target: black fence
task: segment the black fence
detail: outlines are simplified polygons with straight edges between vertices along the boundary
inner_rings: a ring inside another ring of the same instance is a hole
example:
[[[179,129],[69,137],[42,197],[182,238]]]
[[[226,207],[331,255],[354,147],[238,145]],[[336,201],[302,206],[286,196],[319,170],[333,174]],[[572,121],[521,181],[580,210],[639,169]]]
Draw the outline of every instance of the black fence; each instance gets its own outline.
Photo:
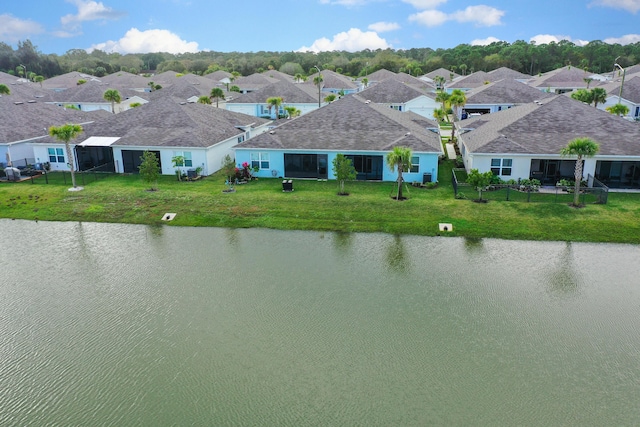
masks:
[[[482,193],[482,199],[500,201],[511,201],[533,203],[573,203],[574,199],[573,186],[557,186],[553,187],[515,184],[511,185],[502,184],[498,185],[489,185]],[[587,182],[590,186],[581,187],[579,198],[580,204],[607,204],[609,188],[589,174]],[[465,169],[452,169],[452,182],[455,198],[476,200],[480,197],[476,189],[464,181],[466,174]]]
[[[0,179],[7,180],[14,180],[20,182],[29,181],[33,184],[44,184],[63,185],[68,186],[72,185],[71,171],[47,171],[45,168],[37,169],[38,165],[31,163],[27,163],[27,167],[22,168],[14,166],[20,170],[20,175],[18,179],[9,179],[5,175],[4,171],[0,168]],[[88,170],[75,172],[76,185],[82,186],[116,175],[113,168],[113,164],[107,163]],[[17,164],[13,160],[12,164]]]

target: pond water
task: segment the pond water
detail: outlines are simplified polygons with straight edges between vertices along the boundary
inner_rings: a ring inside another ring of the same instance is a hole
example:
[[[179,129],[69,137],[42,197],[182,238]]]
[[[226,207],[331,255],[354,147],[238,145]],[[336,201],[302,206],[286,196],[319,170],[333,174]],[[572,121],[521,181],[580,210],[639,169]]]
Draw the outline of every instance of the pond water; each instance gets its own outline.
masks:
[[[522,425],[637,425],[640,421],[640,246],[355,234],[236,229],[160,227],[114,224],[36,222],[0,220],[3,245],[0,256],[0,426],[188,426],[329,426]]]

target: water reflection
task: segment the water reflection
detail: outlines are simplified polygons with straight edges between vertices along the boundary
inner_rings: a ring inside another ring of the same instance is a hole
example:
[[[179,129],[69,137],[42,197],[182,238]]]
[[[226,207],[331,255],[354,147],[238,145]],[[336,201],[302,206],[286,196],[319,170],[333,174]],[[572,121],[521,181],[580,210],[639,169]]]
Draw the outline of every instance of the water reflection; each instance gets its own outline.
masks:
[[[573,247],[571,242],[566,242],[563,248],[555,259],[555,263],[546,269],[542,269],[545,273],[548,292],[553,296],[566,298],[575,295],[579,290],[580,282],[580,278],[574,262],[573,251]]]
[[[354,237],[354,233],[339,232],[335,232],[331,235],[333,236],[332,242],[333,240],[333,245],[337,252],[344,255],[349,252],[353,243]]]
[[[389,269],[397,273],[408,274],[411,269],[411,265],[403,239],[400,235],[394,235],[386,249],[386,262]]]
[[[164,233],[165,226],[161,224],[153,224],[147,226],[147,229],[153,237],[162,237]]]
[[[464,247],[467,252],[471,254],[477,254],[483,252],[484,247],[482,238],[464,237]]]

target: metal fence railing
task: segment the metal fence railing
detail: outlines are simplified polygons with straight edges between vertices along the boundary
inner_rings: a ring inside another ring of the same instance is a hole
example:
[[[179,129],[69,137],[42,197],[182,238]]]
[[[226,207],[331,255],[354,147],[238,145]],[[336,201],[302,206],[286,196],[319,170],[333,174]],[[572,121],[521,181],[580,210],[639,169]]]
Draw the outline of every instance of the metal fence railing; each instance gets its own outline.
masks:
[[[572,203],[574,199],[573,187],[569,186],[562,186],[546,187],[548,186],[514,185],[501,184],[499,185],[489,185],[486,189],[482,191],[482,198],[486,200],[507,201],[534,203]],[[608,200],[608,196],[609,188],[595,178],[589,175],[587,182],[588,186],[581,188],[579,199],[581,204],[606,204]],[[466,176],[466,171],[463,169],[453,169],[452,174],[452,183],[454,190],[454,196],[457,198],[472,199],[478,199],[479,195],[476,189],[461,179],[460,175]]]

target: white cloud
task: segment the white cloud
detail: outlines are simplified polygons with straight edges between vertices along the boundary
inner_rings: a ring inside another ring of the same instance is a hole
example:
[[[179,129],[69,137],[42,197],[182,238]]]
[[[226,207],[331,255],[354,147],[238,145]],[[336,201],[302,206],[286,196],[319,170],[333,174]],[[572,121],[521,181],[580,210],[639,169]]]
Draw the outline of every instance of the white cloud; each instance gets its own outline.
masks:
[[[400,25],[394,22],[376,22],[378,23],[370,24],[367,29],[374,31],[378,33],[387,32],[397,30],[401,28]]]
[[[74,4],[78,9],[78,13],[74,15],[70,14],[66,15],[61,18],[61,24],[66,25],[88,21],[117,19],[125,14],[124,13],[116,11],[111,8],[104,6],[103,2],[99,2],[88,0],[67,0],[67,2]]]
[[[481,26],[493,26],[502,24],[501,19],[504,16],[505,12],[489,6],[483,5],[479,5],[477,6],[470,6],[463,10],[455,12],[450,15],[451,19],[455,20],[462,23],[471,22]]]
[[[447,0],[401,0],[405,3],[411,4],[413,6],[417,9],[421,10],[430,9],[434,9],[440,5],[447,2]]]
[[[8,14],[0,14],[0,39],[9,42],[16,42],[22,39],[27,38],[32,35],[44,32],[43,26],[33,21],[20,19]]]
[[[140,31],[136,28],[132,28],[126,33],[124,37],[117,41],[110,41],[93,45],[87,50],[91,51],[97,49],[109,52],[117,52],[122,54],[133,53],[166,52],[175,54],[189,52],[198,52],[198,43],[185,41],[175,34],[167,30],[154,29],[152,30]]]
[[[590,42],[586,40],[576,39],[572,39],[572,37],[564,35],[539,34],[530,38],[530,42],[533,42],[538,45],[547,44],[552,43],[550,42],[558,43],[562,41],[568,41],[578,46],[585,46]]]
[[[470,44],[473,46],[486,46],[491,44],[492,43],[496,42],[500,42],[501,40],[495,37],[489,37],[485,39],[477,39],[473,40]]]
[[[634,14],[640,11],[640,0],[596,0],[589,4],[592,6],[600,6],[609,7],[613,8],[626,10]]]
[[[494,26],[502,24],[501,19],[506,12],[486,5],[479,5],[477,6],[470,6],[465,9],[448,14],[434,9],[426,10],[409,16],[409,21],[415,22],[430,27],[438,26],[443,24],[448,21],[456,21],[460,23],[474,23],[478,26]]]
[[[364,32],[356,28],[351,28],[349,31],[340,33],[333,36],[333,41],[326,38],[317,39],[310,47],[302,47],[297,51],[302,52],[310,51],[314,52],[329,51],[344,51],[355,52],[367,49],[375,50],[378,49],[386,49],[391,47],[388,43],[375,32],[371,31]]]
[[[443,12],[435,10],[427,10],[409,16],[409,21],[418,23],[424,25],[428,27],[433,27],[441,25],[445,23],[449,18],[447,14]]]
[[[611,44],[615,44],[626,45],[640,42],[640,34],[628,34],[618,38],[607,38],[603,40],[606,43]]]

